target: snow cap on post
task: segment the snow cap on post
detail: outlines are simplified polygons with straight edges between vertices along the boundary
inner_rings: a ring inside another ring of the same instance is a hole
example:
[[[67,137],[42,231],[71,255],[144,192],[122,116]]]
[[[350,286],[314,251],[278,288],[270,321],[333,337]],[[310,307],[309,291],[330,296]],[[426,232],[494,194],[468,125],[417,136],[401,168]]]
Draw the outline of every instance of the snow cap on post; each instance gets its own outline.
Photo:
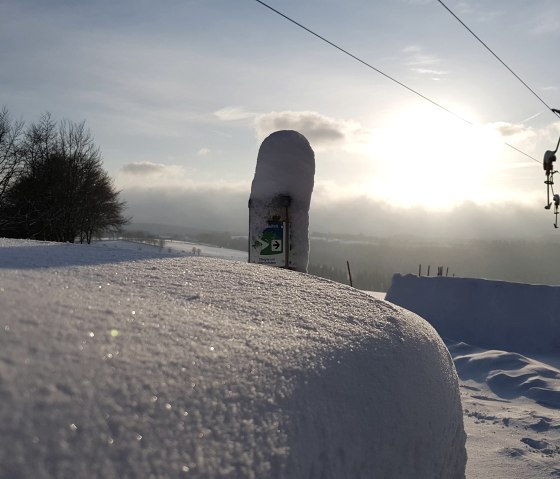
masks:
[[[262,143],[259,150],[249,203],[249,261],[258,263],[284,267],[307,273],[309,251],[309,208],[314,184],[315,162],[314,153],[307,139],[301,134],[292,130],[282,130],[271,134]]]

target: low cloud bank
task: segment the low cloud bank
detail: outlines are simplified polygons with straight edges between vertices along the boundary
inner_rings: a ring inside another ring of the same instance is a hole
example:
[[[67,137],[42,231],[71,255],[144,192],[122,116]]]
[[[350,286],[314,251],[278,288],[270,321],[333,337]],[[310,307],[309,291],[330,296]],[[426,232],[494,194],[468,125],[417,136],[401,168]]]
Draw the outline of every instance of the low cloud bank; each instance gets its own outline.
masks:
[[[248,193],[242,193],[232,190],[217,190],[213,191],[192,189],[131,188],[122,191],[122,196],[128,204],[127,214],[133,216],[133,223],[155,223],[165,225],[176,225],[199,229],[215,231],[229,231],[233,233],[246,233],[248,221]]]
[[[522,205],[510,205],[506,208],[501,205],[491,205],[485,206],[466,202],[446,211],[435,211],[416,206],[404,207],[394,206],[366,197],[360,197],[312,206],[311,217],[311,224],[317,231],[352,232],[383,236],[398,235],[416,235],[426,237],[465,238],[512,238],[541,236],[553,232],[553,218],[537,205],[533,208]]]
[[[312,201],[310,216],[310,230],[318,232],[365,234],[375,236],[412,235],[434,238],[533,238],[554,234],[553,217],[536,204],[534,208],[520,205],[498,206],[482,206],[472,203],[466,203],[447,211],[432,211],[414,206],[408,208],[394,207],[364,196],[330,201],[322,200]],[[239,187],[203,186],[189,188],[151,187],[142,188],[137,186],[123,189],[122,194],[128,205],[127,214],[133,216],[133,222],[179,225],[216,231],[229,231],[233,233],[246,234],[248,226],[248,206],[249,191]]]

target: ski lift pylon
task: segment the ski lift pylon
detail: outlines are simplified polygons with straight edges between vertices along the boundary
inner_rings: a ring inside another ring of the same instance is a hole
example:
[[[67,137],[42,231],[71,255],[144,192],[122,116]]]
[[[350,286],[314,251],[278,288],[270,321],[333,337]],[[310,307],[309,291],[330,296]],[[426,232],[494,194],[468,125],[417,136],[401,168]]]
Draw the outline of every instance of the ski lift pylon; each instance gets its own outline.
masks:
[[[556,220],[554,225],[557,229],[557,222],[558,208],[560,204],[560,196],[554,193],[554,187],[553,189],[554,181],[554,176],[558,171],[554,170],[554,166],[553,164],[556,160],[556,153],[560,145],[560,137],[559,139],[556,148],[554,151],[547,150],[544,155],[543,162],[543,168],[545,172],[546,178],[545,182],[544,182],[547,186],[547,202],[545,206],[547,210],[551,208],[553,202],[555,206],[555,210]],[[552,193],[552,202],[550,199]]]

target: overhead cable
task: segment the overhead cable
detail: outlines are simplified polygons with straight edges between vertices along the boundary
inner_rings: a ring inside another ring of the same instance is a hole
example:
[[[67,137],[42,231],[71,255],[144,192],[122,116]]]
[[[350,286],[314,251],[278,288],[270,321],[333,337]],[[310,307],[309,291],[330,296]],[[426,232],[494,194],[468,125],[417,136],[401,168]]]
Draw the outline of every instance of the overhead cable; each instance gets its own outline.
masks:
[[[472,122],[468,120],[412,88],[377,68],[324,37],[269,5],[263,1],[259,0],[254,0],[258,3],[272,11],[300,28],[331,46],[367,67],[416,95],[464,122],[472,126],[476,126]],[[508,143],[504,142],[505,145],[534,161],[540,164],[541,162],[528,154]]]
[[[560,117],[560,112],[557,110],[549,106],[535,91],[512,70],[490,47],[478,36],[445,4],[442,0],[436,0],[472,35],[494,56],[510,73],[514,75],[516,79],[520,81],[530,92],[554,114]]]
[[[254,0],[257,2],[304,30],[357,61],[411,92],[461,120],[469,125],[473,125],[473,123],[448,109],[424,95],[370,64],[353,54],[310,29],[260,0]]]

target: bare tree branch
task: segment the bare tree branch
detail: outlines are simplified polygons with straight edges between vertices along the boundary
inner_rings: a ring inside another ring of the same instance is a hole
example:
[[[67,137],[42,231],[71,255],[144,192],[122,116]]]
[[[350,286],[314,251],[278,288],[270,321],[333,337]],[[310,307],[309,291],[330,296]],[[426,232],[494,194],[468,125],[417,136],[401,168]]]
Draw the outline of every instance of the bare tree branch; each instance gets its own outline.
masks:
[[[77,240],[91,242],[92,238],[108,230],[117,230],[130,221],[122,215],[126,204],[119,200],[119,192],[115,190],[112,181],[103,168],[101,154],[84,122],[76,123],[66,120],[56,124],[47,112],[38,123],[31,124],[23,133],[23,124],[16,123],[17,128],[7,128],[8,134],[4,132],[2,138],[13,138],[13,150],[17,152],[20,169],[12,172],[5,190],[4,201],[0,203],[0,235],[32,238],[45,240],[73,242]],[[0,118],[0,129],[3,124],[11,125],[6,110]]]

